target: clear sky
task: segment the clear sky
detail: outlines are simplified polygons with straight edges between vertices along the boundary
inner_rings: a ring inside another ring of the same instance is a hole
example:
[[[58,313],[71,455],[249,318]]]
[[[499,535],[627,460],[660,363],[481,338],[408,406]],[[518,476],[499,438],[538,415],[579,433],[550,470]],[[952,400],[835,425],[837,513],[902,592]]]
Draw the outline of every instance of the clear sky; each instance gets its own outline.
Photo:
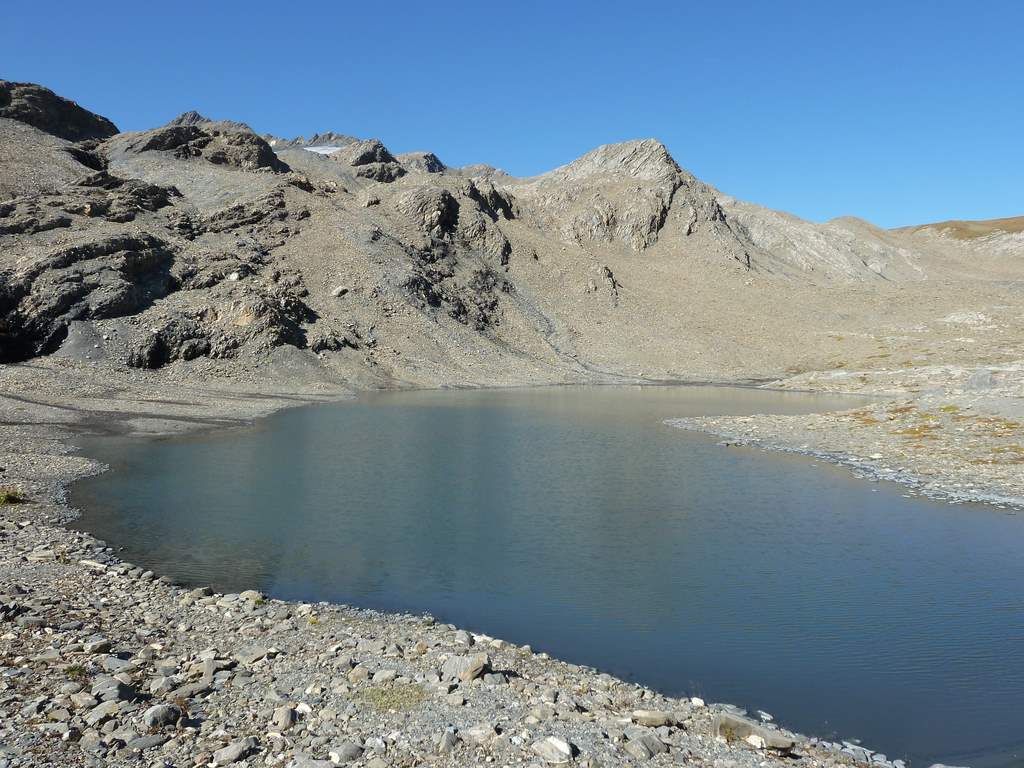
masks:
[[[988,218],[1024,214],[1024,2],[1020,0],[757,1],[587,2],[332,2],[302,3],[219,0],[164,2],[4,0],[0,20],[0,78],[39,82],[112,119],[123,131],[153,127],[190,108],[216,118],[245,120],[257,130],[290,137],[328,130],[381,139],[395,152],[424,149],[451,165],[484,162],[527,176],[558,166],[603,143],[646,137],[660,138],[680,164],[729,194],[816,220],[856,214],[886,227],[953,218]]]

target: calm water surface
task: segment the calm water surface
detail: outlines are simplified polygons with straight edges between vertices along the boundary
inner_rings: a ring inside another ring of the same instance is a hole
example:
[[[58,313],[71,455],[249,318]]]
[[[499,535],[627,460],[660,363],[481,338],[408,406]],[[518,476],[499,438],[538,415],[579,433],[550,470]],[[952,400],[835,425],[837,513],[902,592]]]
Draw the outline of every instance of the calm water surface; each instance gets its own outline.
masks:
[[[867,746],[926,766],[932,761],[979,766],[1020,766],[1024,742],[1024,520],[997,509],[905,498],[897,486],[871,483],[809,459],[720,446],[712,439],[665,426],[662,419],[685,415],[824,410],[849,403],[819,396],[703,387],[699,388],[564,388],[500,391],[387,393],[340,404],[291,410],[234,433],[148,441],[102,438],[80,441],[87,452],[112,464],[113,473],[76,484],[72,500],[86,511],[77,525],[124,549],[124,557],[187,582],[233,591],[255,587],[281,598],[336,601],[380,609],[421,612],[659,688],[770,711],[789,727],[819,735],[861,738]]]

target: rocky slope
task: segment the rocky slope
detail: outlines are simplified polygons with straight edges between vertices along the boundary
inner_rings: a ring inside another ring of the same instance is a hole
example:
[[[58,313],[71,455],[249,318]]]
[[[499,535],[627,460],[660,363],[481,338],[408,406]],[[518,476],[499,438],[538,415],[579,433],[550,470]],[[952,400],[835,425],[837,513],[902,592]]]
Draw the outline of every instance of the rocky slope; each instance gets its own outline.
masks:
[[[119,134],[111,123],[39,87],[4,82],[0,130],[9,141],[0,187],[0,361],[14,362],[57,353],[117,368],[183,366],[210,376],[250,375],[268,355],[299,355],[306,376],[422,384],[495,382],[513,367],[518,381],[552,381],[593,377],[670,379],[767,376],[832,365],[827,335],[840,325],[849,337],[875,337],[883,325],[913,325],[968,295],[977,306],[1004,300],[1000,284],[1018,273],[1021,243],[1005,245],[978,268],[975,247],[913,233],[889,232],[847,218],[819,225],[730,198],[690,175],[654,139],[607,146],[539,177],[519,180],[486,167],[451,169],[429,152],[396,155],[381,143],[332,133],[288,141],[256,135],[244,124],[186,113],[162,128]],[[850,352],[863,362],[878,351],[867,341]]]

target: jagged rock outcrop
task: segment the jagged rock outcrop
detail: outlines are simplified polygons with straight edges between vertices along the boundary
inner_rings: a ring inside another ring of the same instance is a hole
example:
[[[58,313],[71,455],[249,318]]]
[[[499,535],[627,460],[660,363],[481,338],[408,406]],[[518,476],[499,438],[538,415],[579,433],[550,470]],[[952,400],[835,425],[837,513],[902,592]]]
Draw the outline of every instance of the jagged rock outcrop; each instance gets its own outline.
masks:
[[[432,237],[439,239],[451,236],[458,224],[460,206],[456,199],[448,190],[441,187],[422,186],[412,190],[396,201],[397,209],[412,218],[416,225]]]
[[[0,270],[0,362],[12,362],[54,351],[66,335],[70,321],[121,317],[138,313],[175,288],[173,275],[174,251],[167,242],[146,233],[135,235],[114,235],[83,244],[56,250],[48,256],[20,268]]]
[[[350,144],[329,156],[332,160],[355,168],[357,176],[385,183],[392,182],[405,175],[406,171],[385,146],[377,138],[365,141],[361,141]]]
[[[213,164],[229,166],[249,171],[266,170],[281,173],[289,171],[289,167],[279,159],[272,149],[262,138],[248,131],[225,130],[212,124],[179,124],[143,133],[131,141],[127,146],[128,150],[139,153],[155,151],[172,153],[178,159],[201,158]]]
[[[96,218],[115,223],[125,223],[133,221],[140,211],[157,211],[171,204],[180,194],[176,189],[152,184],[134,179],[123,179],[102,171],[84,177],[60,192],[20,196],[0,204],[0,235],[28,235],[72,226],[74,216]]]
[[[403,167],[411,171],[434,174],[443,173],[447,170],[446,165],[434,154],[430,152],[411,152],[398,155],[397,159]]]
[[[527,208],[526,216],[539,227],[556,232],[563,239],[585,247],[589,243],[624,243],[638,253],[655,244],[669,219],[670,210],[675,210],[684,235],[688,236],[702,226],[713,228],[728,241],[742,241],[742,234],[729,227],[711,189],[683,171],[660,142],[651,139],[600,147],[567,165],[512,187]],[[730,242],[736,254],[744,254],[743,242]]]
[[[499,294],[512,292],[512,284],[484,264],[468,270],[461,264],[455,248],[446,242],[435,240],[426,248],[409,248],[409,253],[413,260],[411,274],[402,282],[402,287],[420,308],[431,313],[441,312],[459,323],[480,332],[489,330],[499,322]]]
[[[265,355],[275,348],[286,344],[302,349],[308,347],[304,325],[316,318],[308,306],[287,289],[269,289],[247,286],[240,291],[230,291],[230,301],[222,289],[214,292],[210,305],[191,310],[177,311],[157,319],[145,333],[140,334],[130,343],[126,361],[129,366],[139,368],[158,368],[176,361],[188,361],[198,357],[233,358],[244,348],[251,354]]]
[[[285,139],[268,134],[262,137],[276,150],[325,147],[332,148],[338,148],[360,142],[359,138],[331,131],[322,133],[316,133],[308,138],[298,137],[291,139]]]
[[[207,129],[214,128],[224,131],[245,132],[254,133],[249,125],[243,122],[228,120],[213,120],[194,110],[190,110],[181,114],[167,123],[166,127],[187,126],[199,126]]]
[[[74,102],[59,96],[47,88],[31,83],[22,83],[0,80],[0,118],[6,118],[25,123],[52,135],[74,142],[91,139],[105,139],[119,132],[117,127],[108,119],[88,111]]]
[[[791,215],[720,196],[721,208],[730,221],[741,227],[750,243],[749,251],[755,268],[793,278],[798,277],[815,281],[880,279],[904,281],[915,281],[923,278],[925,272],[917,262],[915,253],[884,231],[861,220],[851,218],[834,220],[823,224],[813,224]]]

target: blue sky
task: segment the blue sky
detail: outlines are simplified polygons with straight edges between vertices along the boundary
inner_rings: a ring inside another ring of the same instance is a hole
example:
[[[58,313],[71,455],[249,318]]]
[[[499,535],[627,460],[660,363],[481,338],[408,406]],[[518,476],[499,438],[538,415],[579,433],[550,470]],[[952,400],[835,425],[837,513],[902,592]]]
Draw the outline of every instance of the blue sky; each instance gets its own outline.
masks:
[[[486,162],[526,176],[563,164],[599,144],[643,137],[662,139],[680,164],[727,193],[815,220],[856,214],[886,227],[953,218],[986,218],[1024,214],[1024,1],[779,2],[471,2],[281,3],[214,1],[80,3],[3,0],[0,78],[39,82],[114,120],[123,131],[155,126],[188,109],[247,122],[259,131],[291,136],[328,130],[381,139],[394,151],[430,149],[451,165]]]

